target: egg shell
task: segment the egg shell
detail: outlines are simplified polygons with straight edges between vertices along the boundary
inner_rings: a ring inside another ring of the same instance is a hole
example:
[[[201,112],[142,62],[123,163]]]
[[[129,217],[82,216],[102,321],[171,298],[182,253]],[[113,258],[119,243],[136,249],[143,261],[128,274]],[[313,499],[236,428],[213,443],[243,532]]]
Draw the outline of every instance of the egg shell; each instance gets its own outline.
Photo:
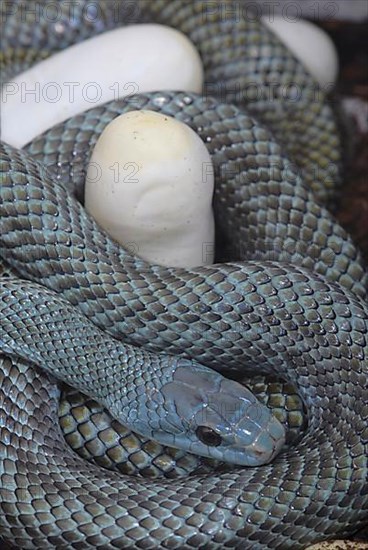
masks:
[[[171,117],[151,111],[143,110],[128,112],[116,118],[107,126],[96,144],[88,168],[85,191],[85,208],[110,235],[128,250],[155,264],[186,267],[212,263],[214,248],[214,218],[212,208],[212,201],[214,182],[214,171],[210,156],[202,140],[189,126]]]
[[[155,24],[144,24],[130,26],[110,31],[72,46],[35,65],[4,85],[1,95],[1,129],[2,139],[13,146],[21,147],[52,126],[72,116],[108,101],[140,93],[159,90],[175,90],[201,92],[203,82],[203,69],[200,57],[194,46],[184,34],[172,28]]]

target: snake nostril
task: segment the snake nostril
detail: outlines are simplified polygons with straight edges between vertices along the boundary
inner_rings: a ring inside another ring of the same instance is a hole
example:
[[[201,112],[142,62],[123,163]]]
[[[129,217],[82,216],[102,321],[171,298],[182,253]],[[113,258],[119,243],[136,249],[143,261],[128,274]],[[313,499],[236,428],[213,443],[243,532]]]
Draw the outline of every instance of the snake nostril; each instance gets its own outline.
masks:
[[[215,447],[219,446],[222,442],[222,437],[216,432],[212,429],[208,427],[204,426],[199,426],[196,430],[196,434],[200,441],[205,444],[209,446],[215,446]]]

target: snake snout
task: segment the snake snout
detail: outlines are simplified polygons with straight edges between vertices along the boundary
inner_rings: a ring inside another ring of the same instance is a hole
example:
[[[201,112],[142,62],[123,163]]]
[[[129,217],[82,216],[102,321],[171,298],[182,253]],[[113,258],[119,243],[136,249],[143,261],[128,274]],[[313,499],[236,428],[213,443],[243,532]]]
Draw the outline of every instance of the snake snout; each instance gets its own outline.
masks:
[[[268,408],[260,403],[248,389],[234,381],[228,380],[219,373],[195,363],[181,361],[171,382],[163,388],[166,401],[171,403],[172,410],[177,417],[176,424],[181,426],[181,431],[176,431],[174,446],[185,448],[193,453],[238,465],[255,466],[269,462],[278,453],[285,441],[285,430]]]
[[[246,416],[238,427],[239,432],[243,431],[247,432],[250,430],[252,431],[253,439],[252,443],[247,447],[247,454],[248,462],[244,465],[257,466],[271,462],[279,453],[285,443],[286,434],[284,426],[280,423],[278,419],[272,415],[271,410],[268,413],[268,419],[264,418],[263,424],[253,423],[251,418]]]
[[[217,430],[223,435],[222,448],[222,460],[244,466],[258,466],[269,463],[279,453],[285,442],[286,433],[284,427],[266,406],[260,403],[249,390],[240,385],[238,388],[226,380],[225,384],[229,387],[231,395],[222,391],[215,397],[213,402],[216,403],[216,410],[211,411],[213,416],[218,415]],[[236,390],[239,397],[234,396]]]

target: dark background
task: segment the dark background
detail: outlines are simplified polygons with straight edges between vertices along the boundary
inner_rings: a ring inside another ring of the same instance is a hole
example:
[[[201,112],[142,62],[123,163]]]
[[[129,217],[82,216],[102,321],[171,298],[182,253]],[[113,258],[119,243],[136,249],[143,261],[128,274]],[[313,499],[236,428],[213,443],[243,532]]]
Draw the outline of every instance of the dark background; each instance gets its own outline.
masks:
[[[347,148],[352,146],[353,152],[352,157],[345,168],[345,177],[337,212],[337,216],[341,224],[346,228],[362,251],[367,262],[368,260],[368,46],[367,42],[368,32],[368,21],[358,23],[335,21],[322,21],[318,24],[325,29],[333,39],[338,50],[340,62],[340,74],[337,91],[346,106],[346,99],[355,98],[361,100],[356,103],[357,109],[356,114],[352,116],[350,132],[344,136]],[[365,128],[359,128],[356,120],[365,119]],[[354,6],[354,0],[349,3]]]

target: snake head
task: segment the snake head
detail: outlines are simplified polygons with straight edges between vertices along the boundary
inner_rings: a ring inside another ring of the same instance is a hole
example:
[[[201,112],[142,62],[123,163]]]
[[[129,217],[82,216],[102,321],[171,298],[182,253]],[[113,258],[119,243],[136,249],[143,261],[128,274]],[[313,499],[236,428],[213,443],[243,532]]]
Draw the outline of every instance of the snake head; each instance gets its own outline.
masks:
[[[227,379],[217,372],[190,361],[180,360],[173,376],[173,380],[164,385],[162,389],[166,411],[166,423],[170,425],[172,439],[159,436],[161,442],[177,448],[185,449],[192,453],[244,466],[257,466],[270,462],[280,450],[285,441],[285,430],[281,423],[273,416],[271,410],[257,400],[253,394],[239,383]]]

